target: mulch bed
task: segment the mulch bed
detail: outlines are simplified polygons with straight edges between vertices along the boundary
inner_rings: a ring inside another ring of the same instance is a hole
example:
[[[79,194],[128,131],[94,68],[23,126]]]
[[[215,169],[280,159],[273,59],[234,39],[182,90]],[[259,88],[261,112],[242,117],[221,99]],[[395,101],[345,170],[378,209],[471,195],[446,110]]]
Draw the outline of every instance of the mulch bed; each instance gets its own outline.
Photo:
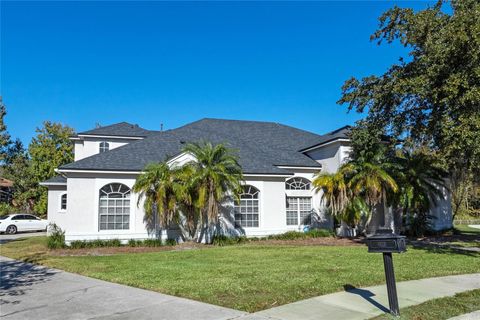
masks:
[[[188,242],[172,246],[146,247],[143,246],[135,247],[126,246],[116,247],[80,248],[81,249],[63,249],[49,250],[48,254],[52,256],[99,256],[130,253],[144,253],[151,252],[172,251],[193,250],[215,248],[216,246],[203,244],[192,242]],[[264,246],[273,245],[311,246],[353,246],[364,245],[364,238],[345,238],[323,237],[321,238],[298,239],[292,240],[271,240],[251,241],[245,244],[252,245]]]

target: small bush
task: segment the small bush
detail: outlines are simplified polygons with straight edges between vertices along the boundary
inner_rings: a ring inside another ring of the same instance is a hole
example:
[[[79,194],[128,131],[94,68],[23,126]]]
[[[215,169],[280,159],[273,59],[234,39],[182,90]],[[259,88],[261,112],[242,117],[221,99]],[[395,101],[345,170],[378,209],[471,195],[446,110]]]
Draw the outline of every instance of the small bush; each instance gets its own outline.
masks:
[[[177,243],[175,239],[167,239],[165,242],[166,245],[169,246],[175,246]]]
[[[118,247],[122,246],[122,244],[120,240],[118,239],[109,239],[111,240],[106,240],[104,246],[109,247]]]
[[[289,231],[282,234],[268,236],[267,239],[276,240],[288,240],[303,239],[307,238],[307,235],[305,233],[296,231]]]
[[[59,227],[54,223],[48,226],[49,232],[49,234],[47,238],[47,247],[50,249],[55,249],[64,248],[65,246],[65,232]]]
[[[231,237],[224,235],[215,235],[212,240],[212,244],[219,246],[223,246],[239,244],[245,243],[249,241],[248,237],[243,236],[235,237]]]
[[[87,247],[94,248],[105,247],[107,243],[105,240],[97,239],[92,241],[86,242]]]
[[[162,242],[161,239],[146,239],[143,241],[143,245],[149,247],[157,247],[162,246]]]
[[[307,237],[313,238],[324,237],[330,237],[334,236],[334,235],[333,231],[325,229],[313,229],[306,232]]]
[[[69,247],[72,249],[77,249],[86,248],[87,246],[87,242],[85,241],[79,240],[75,240],[77,241],[71,241]]]
[[[143,242],[142,240],[130,239],[129,238],[128,245],[128,246],[133,247],[135,247],[142,246]]]

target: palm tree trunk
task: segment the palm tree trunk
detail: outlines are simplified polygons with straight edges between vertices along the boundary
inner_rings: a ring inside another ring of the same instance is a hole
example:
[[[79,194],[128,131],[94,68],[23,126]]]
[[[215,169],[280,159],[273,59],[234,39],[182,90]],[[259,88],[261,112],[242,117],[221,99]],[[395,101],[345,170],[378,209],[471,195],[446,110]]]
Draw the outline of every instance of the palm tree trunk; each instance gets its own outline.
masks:
[[[384,226],[392,230],[393,231],[395,231],[395,225],[392,208],[387,207],[386,191],[382,191],[382,199],[384,212],[385,220],[385,224]]]

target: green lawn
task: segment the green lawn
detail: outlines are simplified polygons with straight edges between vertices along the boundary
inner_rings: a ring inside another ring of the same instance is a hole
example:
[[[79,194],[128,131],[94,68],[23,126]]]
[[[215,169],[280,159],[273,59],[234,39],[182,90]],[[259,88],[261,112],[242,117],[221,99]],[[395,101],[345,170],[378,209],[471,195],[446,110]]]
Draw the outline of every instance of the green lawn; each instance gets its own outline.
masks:
[[[431,300],[421,304],[401,309],[400,311],[401,317],[394,317],[390,315],[383,315],[371,319],[380,320],[394,319],[397,320],[442,320],[464,314],[473,312],[479,309],[480,293],[480,289],[460,293],[452,297],[448,297]]]
[[[266,245],[252,244],[204,249],[98,256],[50,256],[45,248],[46,238],[38,237],[11,242],[0,247],[0,253],[5,256],[32,261],[69,271],[101,279],[184,297],[251,312],[260,310],[327,293],[343,290],[343,286],[347,284],[359,287],[384,283],[384,274],[381,254],[368,254],[365,246],[336,246]],[[460,253],[445,249],[417,249],[409,248],[408,253],[396,254],[394,258],[397,281],[448,275],[480,272],[480,255],[473,253]]]

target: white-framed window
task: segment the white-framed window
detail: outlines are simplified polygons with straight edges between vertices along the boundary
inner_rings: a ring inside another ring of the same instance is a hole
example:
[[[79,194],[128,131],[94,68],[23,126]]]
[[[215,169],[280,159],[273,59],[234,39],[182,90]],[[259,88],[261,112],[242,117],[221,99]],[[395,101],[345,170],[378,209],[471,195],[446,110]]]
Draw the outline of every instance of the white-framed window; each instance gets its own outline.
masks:
[[[99,153],[101,153],[109,151],[109,143],[104,141],[102,141],[101,143],[100,141],[99,148]]]
[[[63,193],[60,195],[59,204],[59,211],[61,211],[63,212],[67,210],[67,193]]]
[[[130,212],[130,198],[131,190],[126,185],[119,183],[112,183],[106,185],[99,190],[99,230],[129,230]]]
[[[300,177],[295,177],[286,181],[286,190],[310,190],[311,188],[311,183],[308,179]]]
[[[287,210],[286,211],[286,221],[287,225],[306,225],[310,224],[312,209],[312,197],[293,197],[287,196],[286,201]]]
[[[243,187],[243,192],[240,196],[240,200],[234,204],[235,217],[235,227],[259,227],[259,190],[253,186],[247,185]]]

